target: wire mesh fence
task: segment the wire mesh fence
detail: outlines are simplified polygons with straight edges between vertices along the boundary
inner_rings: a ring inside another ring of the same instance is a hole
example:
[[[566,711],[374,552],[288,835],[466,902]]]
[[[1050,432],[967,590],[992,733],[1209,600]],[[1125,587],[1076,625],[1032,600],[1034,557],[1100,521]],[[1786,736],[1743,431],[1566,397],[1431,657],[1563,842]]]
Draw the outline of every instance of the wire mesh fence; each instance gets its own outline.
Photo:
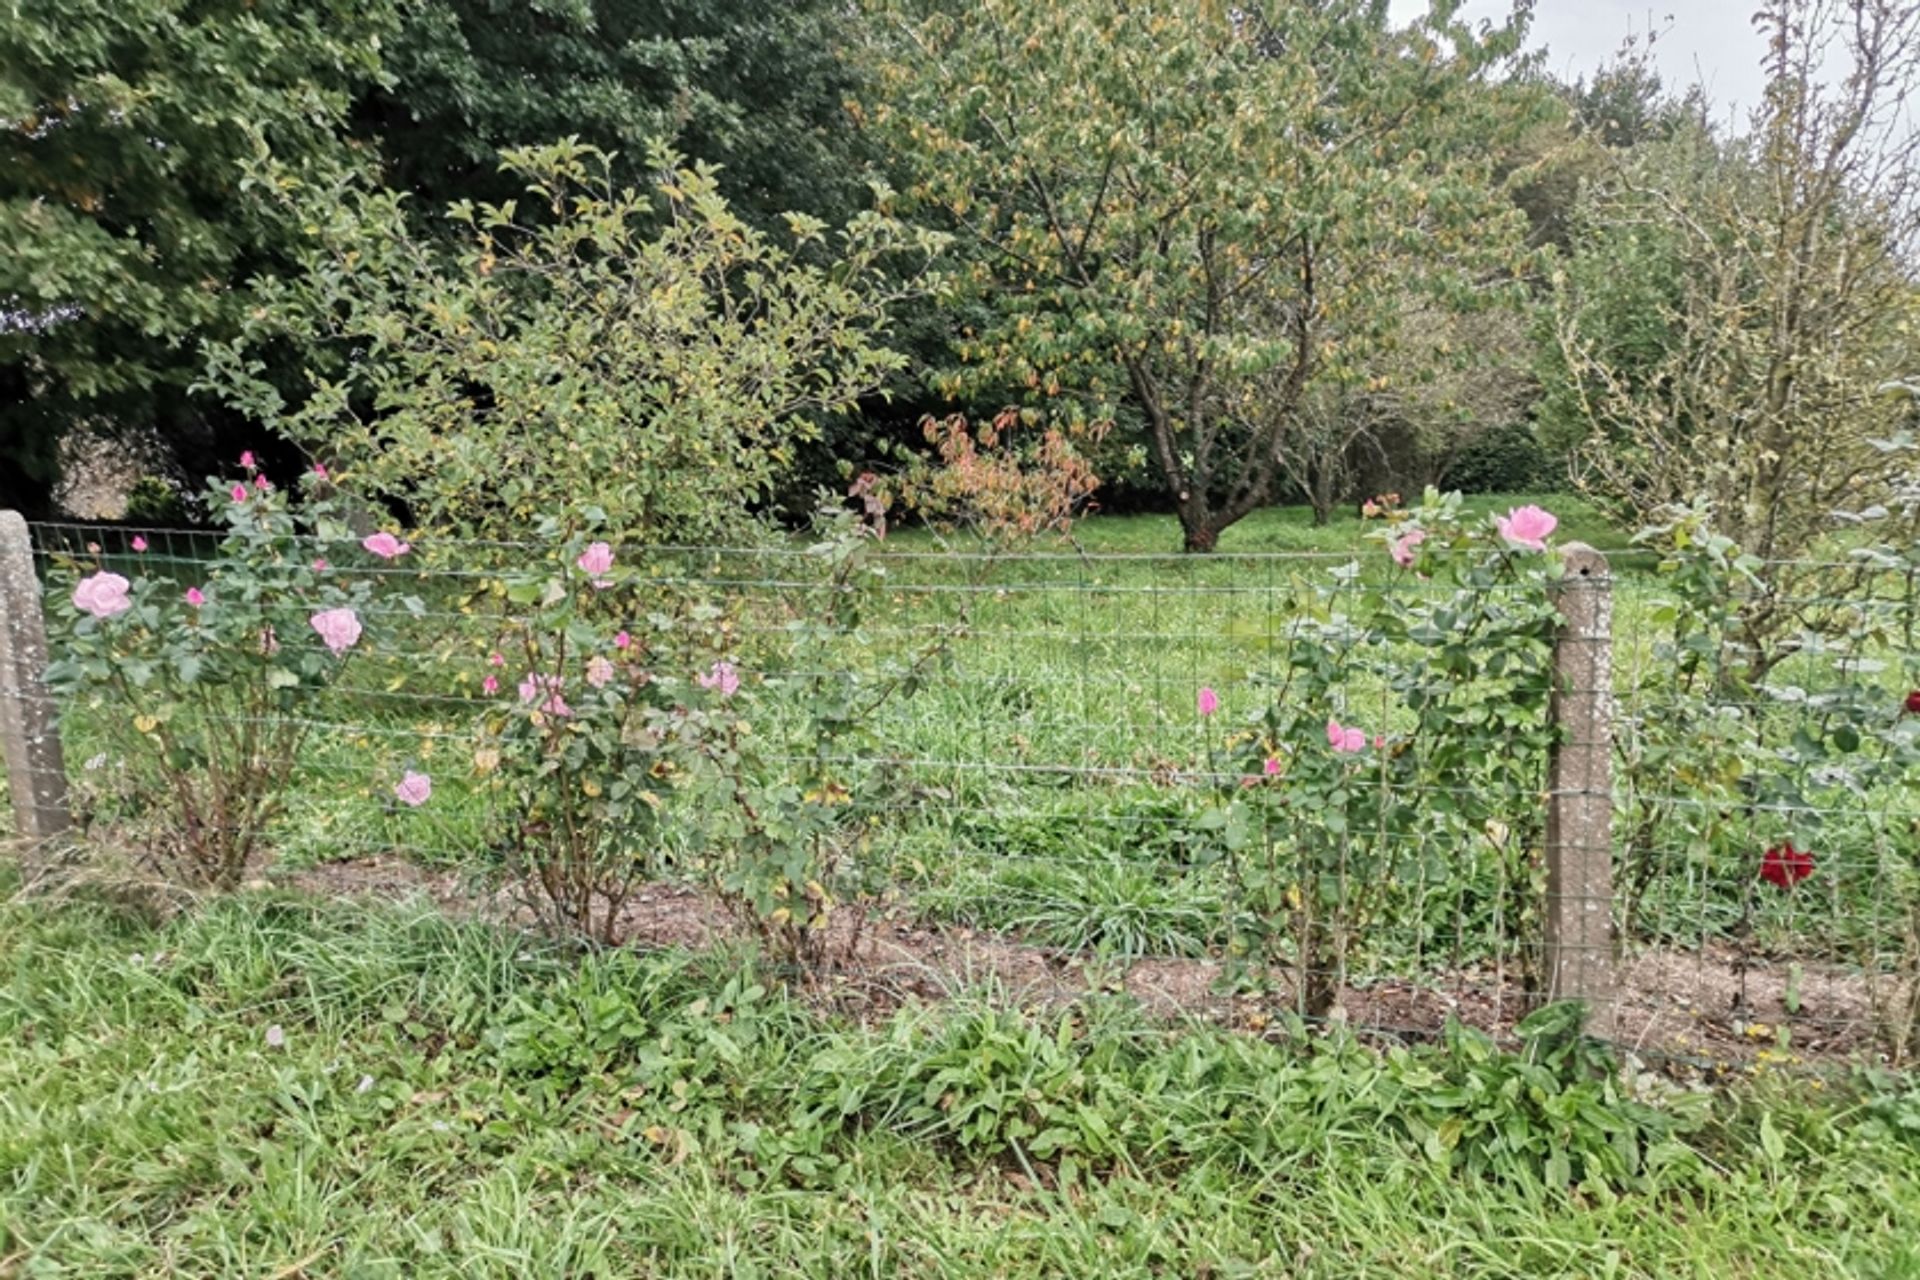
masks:
[[[714,704],[722,665],[741,682],[724,696],[725,730],[759,741],[758,766],[791,781],[791,804],[833,819],[808,830],[804,879],[831,901],[832,968],[903,992],[990,978],[1023,1000],[1123,987],[1156,1008],[1263,1025],[1289,1011],[1405,1034],[1434,1034],[1454,1018],[1504,1037],[1553,991],[1555,912],[1593,905],[1604,932],[1560,944],[1606,951],[1612,1035],[1644,1052],[1728,1062],[1905,1052],[1912,1045],[1920,931],[1920,809],[1911,572],[1847,559],[1767,576],[1766,607],[1819,627],[1776,627],[1777,652],[1752,644],[1753,595],[1717,596],[1645,558],[1623,557],[1610,585],[1610,678],[1586,690],[1557,679],[1554,575],[1408,572],[1385,555],[1098,555],[885,543],[863,547],[854,575],[816,546],[621,549],[618,569],[567,623],[565,660],[530,640],[510,577],[530,565],[572,565],[556,541],[436,543],[384,558],[340,537],[283,541],[273,561],[304,561],[299,581],[227,574],[218,534],[41,524],[31,530],[57,675],[71,810],[97,840],[164,853],[182,821],[257,823],[256,859],[325,888],[384,878],[495,901],[493,885],[539,880],[524,852],[533,815],[494,757],[508,719],[585,734],[586,694],[648,686],[662,717],[678,702]],[[714,803],[660,742],[627,725],[621,750],[662,773],[650,823],[607,830],[641,883],[618,904],[617,936],[641,944],[714,937],[730,928]],[[1609,763],[1600,902],[1562,879],[1553,760],[1585,746]],[[288,753],[288,767],[258,811],[184,816],[158,796],[172,765],[218,759]],[[220,608],[252,610],[244,642],[225,635],[227,686],[180,669]],[[71,602],[77,581],[103,572],[132,582],[129,610],[98,620]],[[152,668],[85,669],[110,625],[120,646],[157,645]],[[315,620],[355,590],[356,642],[338,653]],[[1594,693],[1600,724],[1568,723],[1564,707]],[[816,733],[822,697],[837,707],[834,732]]]

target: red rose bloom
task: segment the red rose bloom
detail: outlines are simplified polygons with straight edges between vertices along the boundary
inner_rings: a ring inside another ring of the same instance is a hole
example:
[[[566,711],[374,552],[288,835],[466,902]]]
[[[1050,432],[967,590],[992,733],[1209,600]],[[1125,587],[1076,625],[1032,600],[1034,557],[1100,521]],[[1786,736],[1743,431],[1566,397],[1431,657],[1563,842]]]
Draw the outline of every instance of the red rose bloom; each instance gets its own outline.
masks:
[[[1905,700],[1905,711],[1910,714],[1920,715],[1920,688],[1909,692]]]
[[[1810,876],[1814,870],[1814,858],[1810,851],[1796,850],[1790,838],[1781,845],[1768,849],[1763,857],[1760,872],[1762,878],[1782,889],[1789,889],[1797,882]]]

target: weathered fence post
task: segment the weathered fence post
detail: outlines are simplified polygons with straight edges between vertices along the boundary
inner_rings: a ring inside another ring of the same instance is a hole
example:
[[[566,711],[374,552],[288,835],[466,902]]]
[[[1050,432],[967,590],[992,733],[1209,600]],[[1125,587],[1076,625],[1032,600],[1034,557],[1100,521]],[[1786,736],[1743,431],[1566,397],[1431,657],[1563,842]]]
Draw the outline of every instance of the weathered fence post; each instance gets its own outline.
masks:
[[[1555,644],[1555,680],[1550,713],[1561,734],[1550,755],[1546,839],[1547,866],[1545,956],[1548,1000],[1583,1000],[1589,1009],[1588,1032],[1609,1039],[1615,1028],[1616,970],[1612,923],[1611,753],[1612,749],[1612,582],[1607,558],[1586,544],[1574,543],[1561,548],[1565,574],[1554,593],[1561,620]]]
[[[57,835],[69,826],[65,773],[55,705],[43,682],[48,655],[29,528],[18,513],[0,510],[0,740],[9,782],[16,835],[33,841]]]

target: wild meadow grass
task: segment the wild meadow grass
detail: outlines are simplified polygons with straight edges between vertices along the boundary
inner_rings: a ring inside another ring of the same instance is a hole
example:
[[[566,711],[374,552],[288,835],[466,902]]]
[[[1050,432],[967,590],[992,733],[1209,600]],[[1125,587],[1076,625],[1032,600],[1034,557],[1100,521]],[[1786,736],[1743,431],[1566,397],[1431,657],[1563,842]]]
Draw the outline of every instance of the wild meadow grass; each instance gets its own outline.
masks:
[[[1383,1056],[1332,1041],[1270,1042],[1210,1030],[1153,1026],[1114,1003],[1028,1016],[972,992],[865,1027],[827,1017],[759,978],[747,956],[570,952],[414,905],[357,906],[248,893],[160,922],[99,902],[15,901],[0,907],[0,1270],[23,1276],[1256,1277],[1894,1277],[1920,1274],[1920,1094],[1893,1079],[1767,1082],[1710,1095],[1651,1091],[1611,1105],[1612,1131],[1582,1121],[1597,1097],[1578,1071],[1538,1072],[1466,1045]]]

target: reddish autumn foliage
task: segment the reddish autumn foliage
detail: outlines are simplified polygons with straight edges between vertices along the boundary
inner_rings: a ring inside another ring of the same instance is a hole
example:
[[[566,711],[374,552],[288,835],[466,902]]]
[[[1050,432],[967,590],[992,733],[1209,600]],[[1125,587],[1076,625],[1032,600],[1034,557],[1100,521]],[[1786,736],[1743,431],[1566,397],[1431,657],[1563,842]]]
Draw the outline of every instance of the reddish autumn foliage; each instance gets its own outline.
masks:
[[[1780,845],[1767,850],[1762,860],[1760,874],[1763,879],[1783,889],[1789,889],[1796,883],[1812,875],[1814,868],[1814,858],[1811,852],[1796,849],[1790,838]]]
[[[889,483],[868,472],[857,478],[849,495],[862,503],[869,523],[879,525],[893,502],[937,526],[962,529],[995,543],[1019,544],[1048,533],[1066,537],[1076,519],[1086,512],[1099,480],[1080,448],[1099,445],[1109,426],[1101,422],[1068,430],[1050,427],[1031,433],[1018,411],[1009,409],[988,423],[971,426],[964,417],[926,418],[921,426],[938,460],[922,458]]]

